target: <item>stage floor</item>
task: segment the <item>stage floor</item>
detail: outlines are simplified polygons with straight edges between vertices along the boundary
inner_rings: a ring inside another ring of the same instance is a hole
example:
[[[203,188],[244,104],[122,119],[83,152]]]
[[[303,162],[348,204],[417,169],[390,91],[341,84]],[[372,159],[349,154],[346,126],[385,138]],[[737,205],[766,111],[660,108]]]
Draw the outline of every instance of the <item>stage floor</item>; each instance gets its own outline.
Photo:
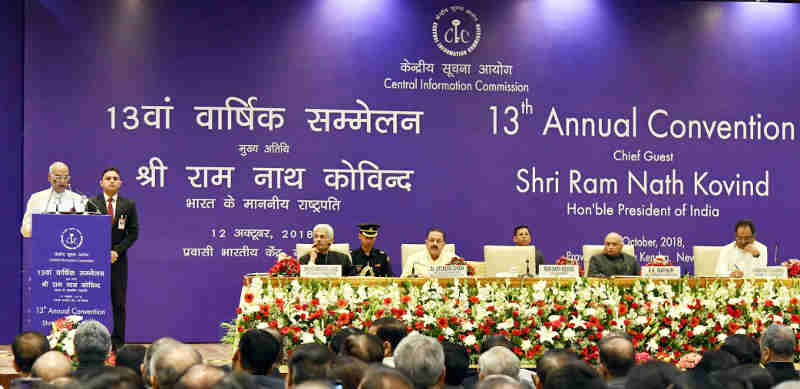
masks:
[[[232,355],[232,350],[230,345],[224,344],[189,344],[200,352],[206,362],[215,366],[230,364]],[[13,356],[10,345],[0,345],[0,374],[5,375],[16,374],[13,365]]]

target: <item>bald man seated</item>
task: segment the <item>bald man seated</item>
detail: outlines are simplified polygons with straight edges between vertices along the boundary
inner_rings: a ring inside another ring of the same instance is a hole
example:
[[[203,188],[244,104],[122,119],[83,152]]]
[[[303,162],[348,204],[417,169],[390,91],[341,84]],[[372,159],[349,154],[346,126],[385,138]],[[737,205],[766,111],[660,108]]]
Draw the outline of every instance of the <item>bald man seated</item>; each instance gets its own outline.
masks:
[[[32,367],[32,372],[33,376],[41,378],[44,382],[50,382],[61,377],[68,377],[72,372],[72,361],[63,353],[59,351],[48,351],[36,359]]]
[[[641,273],[641,267],[638,261],[633,256],[626,254],[621,251],[623,246],[622,237],[619,233],[612,232],[605,237],[603,253],[591,256],[588,274],[589,277],[609,277],[617,275],[630,276],[639,276]]]

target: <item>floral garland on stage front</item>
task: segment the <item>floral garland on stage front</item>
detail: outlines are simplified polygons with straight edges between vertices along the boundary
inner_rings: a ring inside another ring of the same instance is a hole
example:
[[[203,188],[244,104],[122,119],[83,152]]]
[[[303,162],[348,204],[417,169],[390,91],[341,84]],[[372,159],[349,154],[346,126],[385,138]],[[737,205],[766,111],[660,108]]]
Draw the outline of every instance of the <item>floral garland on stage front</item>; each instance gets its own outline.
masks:
[[[684,354],[703,351],[717,346],[732,334],[746,334],[756,336],[772,322],[800,327],[799,283],[789,286],[773,281],[764,282],[723,280],[710,282],[705,287],[691,287],[686,280],[667,282],[638,280],[625,287],[610,281],[580,279],[570,283],[535,282],[512,287],[510,282],[480,281],[472,283],[456,280],[444,287],[433,279],[418,287],[405,281],[373,286],[353,286],[345,281],[286,280],[279,285],[256,278],[245,278],[241,300],[234,321],[221,324],[229,330],[223,342],[236,344],[241,333],[247,329],[275,327],[285,335],[287,351],[301,343],[312,342],[326,343],[333,333],[344,326],[369,327],[374,320],[388,315],[406,321],[408,332],[416,332],[465,345],[474,363],[481,351],[480,344],[486,337],[497,334],[505,335],[515,344],[514,351],[526,365],[533,363],[548,349],[566,347],[576,350],[588,361],[596,364],[598,357],[597,342],[607,330],[624,331],[631,335],[638,353],[646,352],[656,358],[676,363]]]

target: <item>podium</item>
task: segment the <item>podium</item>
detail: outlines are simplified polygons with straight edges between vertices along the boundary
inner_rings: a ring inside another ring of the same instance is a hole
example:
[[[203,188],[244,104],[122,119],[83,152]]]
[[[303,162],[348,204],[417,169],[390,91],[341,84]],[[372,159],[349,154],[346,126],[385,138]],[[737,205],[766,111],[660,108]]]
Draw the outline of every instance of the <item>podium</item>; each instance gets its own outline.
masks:
[[[113,317],[110,299],[110,238],[111,220],[109,215],[51,214],[33,214],[33,232],[30,242],[30,255],[26,255],[23,264],[23,331],[37,331],[46,335],[51,332],[53,322],[59,318],[74,315],[82,316],[84,320],[97,320],[111,330]]]

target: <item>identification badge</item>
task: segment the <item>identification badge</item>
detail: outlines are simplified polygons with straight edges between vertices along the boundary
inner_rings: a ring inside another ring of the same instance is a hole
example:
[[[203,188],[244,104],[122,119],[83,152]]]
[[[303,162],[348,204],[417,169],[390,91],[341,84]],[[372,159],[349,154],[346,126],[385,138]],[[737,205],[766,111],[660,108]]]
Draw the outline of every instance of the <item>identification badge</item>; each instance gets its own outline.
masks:
[[[127,215],[123,214],[121,215],[120,215],[118,223],[118,229],[123,230],[125,229],[126,217],[126,216]]]

